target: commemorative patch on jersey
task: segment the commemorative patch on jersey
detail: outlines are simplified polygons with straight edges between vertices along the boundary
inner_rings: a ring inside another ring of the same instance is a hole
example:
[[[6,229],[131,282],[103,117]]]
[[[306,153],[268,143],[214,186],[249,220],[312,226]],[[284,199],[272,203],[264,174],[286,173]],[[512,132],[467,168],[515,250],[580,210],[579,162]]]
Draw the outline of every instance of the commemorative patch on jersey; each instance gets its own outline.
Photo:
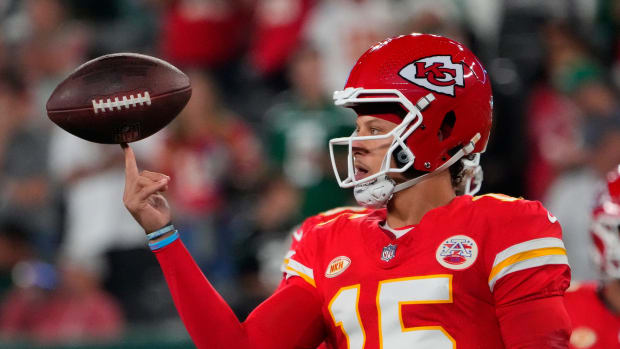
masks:
[[[331,278],[335,277],[339,275],[343,272],[350,266],[351,262],[350,258],[343,256],[338,256],[329,263],[325,273],[326,278]]]
[[[470,237],[463,235],[456,235],[446,239],[438,246],[436,253],[436,259],[441,265],[449,269],[458,270],[462,270],[471,266],[475,261],[478,255],[478,248],[476,242]]]

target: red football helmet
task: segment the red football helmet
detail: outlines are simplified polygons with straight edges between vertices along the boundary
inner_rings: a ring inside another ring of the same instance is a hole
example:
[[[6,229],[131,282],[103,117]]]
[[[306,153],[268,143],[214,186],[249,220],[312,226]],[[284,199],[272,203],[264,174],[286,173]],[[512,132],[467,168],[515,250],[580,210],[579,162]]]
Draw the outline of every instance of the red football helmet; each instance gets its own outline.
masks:
[[[434,172],[444,170],[467,154],[484,152],[487,144],[492,122],[492,98],[491,85],[487,73],[476,56],[460,43],[441,36],[425,34],[411,34],[388,39],[372,47],[360,57],[350,73],[345,89],[334,93],[335,104],[356,109],[364,106],[364,103],[398,103],[404,111],[404,118],[393,114],[380,114],[374,115],[399,124],[387,135],[359,137],[354,133],[351,137],[338,138],[330,140],[330,151],[335,174],[341,187],[366,187],[377,181],[381,181],[390,172],[403,172],[410,168],[428,173],[395,186],[391,191],[371,190],[380,196],[369,201],[387,202],[391,194],[417,183]],[[355,180],[352,149],[352,141],[386,138],[393,137],[392,145],[387,152],[380,172],[359,180]],[[333,145],[345,145],[349,147],[348,176],[343,180],[337,170],[333,153]],[[391,160],[394,155],[399,166],[392,167]],[[363,205],[373,206],[377,205],[359,202]]]
[[[594,209],[590,231],[594,246],[593,257],[595,263],[600,269],[603,275],[609,278],[620,278],[620,164],[615,171],[609,173],[607,192],[602,195],[598,206]]]

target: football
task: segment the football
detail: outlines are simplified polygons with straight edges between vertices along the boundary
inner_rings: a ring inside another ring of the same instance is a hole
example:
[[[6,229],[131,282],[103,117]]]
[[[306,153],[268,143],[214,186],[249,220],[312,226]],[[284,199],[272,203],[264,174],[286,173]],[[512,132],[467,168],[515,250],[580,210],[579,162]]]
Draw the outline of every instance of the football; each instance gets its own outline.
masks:
[[[191,84],[187,75],[169,63],[157,58],[145,55],[132,53],[120,53],[102,56],[87,62],[80,66],[58,85],[51,95],[46,106],[48,117],[56,124],[71,134],[92,142],[114,144],[134,142],[150,136],[160,130],[176,117],[191,97]]]

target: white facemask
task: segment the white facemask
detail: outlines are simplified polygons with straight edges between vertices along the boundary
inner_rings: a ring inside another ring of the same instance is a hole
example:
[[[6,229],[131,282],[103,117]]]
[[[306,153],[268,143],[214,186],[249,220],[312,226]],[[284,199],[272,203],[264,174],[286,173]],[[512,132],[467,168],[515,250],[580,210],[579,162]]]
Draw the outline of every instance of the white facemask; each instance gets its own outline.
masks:
[[[341,106],[350,106],[360,103],[370,102],[379,103],[400,103],[408,112],[401,123],[389,132],[383,135],[359,136],[354,132],[351,136],[332,139],[329,142],[330,155],[335,176],[340,187],[345,188],[354,187],[354,195],[359,204],[366,207],[375,208],[384,207],[396,192],[406,189],[447,169],[462,157],[472,152],[481,137],[479,133],[474,136],[469,143],[462,148],[442,165],[433,171],[398,184],[388,177],[388,173],[403,173],[411,167],[415,160],[415,155],[406,144],[406,139],[419,127],[423,120],[422,111],[436,99],[431,93],[421,98],[414,106],[400,91],[391,89],[379,90],[368,90],[352,88],[348,88],[342,91],[335,91],[334,96],[335,104]],[[391,139],[391,143],[385,155],[380,168],[378,172],[359,180],[355,179],[355,168],[353,152],[353,141],[381,140],[382,139]],[[343,179],[338,172],[334,150],[336,145],[346,146],[348,150],[347,163],[347,175]],[[406,162],[399,167],[392,167],[391,162],[394,152],[398,149],[404,151],[403,158]],[[383,95],[383,97],[369,98],[360,98],[361,93],[369,93]]]

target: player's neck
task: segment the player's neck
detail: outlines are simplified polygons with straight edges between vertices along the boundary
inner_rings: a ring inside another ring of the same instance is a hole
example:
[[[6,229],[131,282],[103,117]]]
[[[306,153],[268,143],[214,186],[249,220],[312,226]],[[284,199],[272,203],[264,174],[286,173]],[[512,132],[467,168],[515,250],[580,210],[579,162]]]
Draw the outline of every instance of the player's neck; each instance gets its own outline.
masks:
[[[390,227],[397,228],[414,224],[418,224],[422,218],[428,211],[441,206],[447,205],[455,196],[451,181],[449,170],[434,176],[398,193],[394,194],[393,198],[388,202],[387,209],[387,222]]]
[[[620,280],[616,279],[605,283],[603,287],[602,294],[608,306],[612,308],[611,310],[616,314],[620,314]]]

